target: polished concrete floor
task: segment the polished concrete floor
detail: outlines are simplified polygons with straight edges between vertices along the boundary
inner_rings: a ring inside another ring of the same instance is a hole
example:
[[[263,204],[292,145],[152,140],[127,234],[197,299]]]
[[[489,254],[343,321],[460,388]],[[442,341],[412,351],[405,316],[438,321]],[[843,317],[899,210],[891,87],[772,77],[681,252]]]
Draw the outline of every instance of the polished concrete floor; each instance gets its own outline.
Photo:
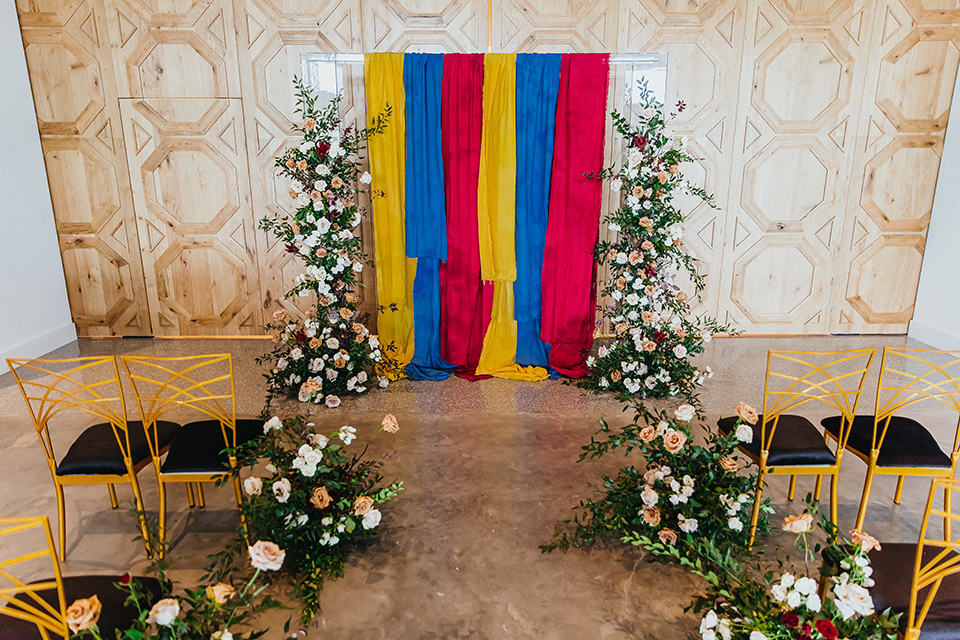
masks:
[[[601,474],[613,472],[626,461],[618,455],[577,464],[580,447],[590,439],[602,417],[617,425],[628,419],[620,404],[604,396],[588,395],[559,381],[527,382],[488,380],[472,383],[454,378],[442,383],[402,381],[361,398],[346,399],[340,409],[318,411],[314,421],[330,427],[354,424],[361,439],[375,431],[385,411],[397,415],[402,429],[393,439],[378,438],[373,455],[387,457],[385,476],[403,480],[407,490],[385,507],[380,537],[372,547],[351,558],[344,577],[325,586],[322,614],[305,631],[307,638],[472,639],[519,638],[598,639],[698,637],[696,616],[682,612],[699,583],[682,569],[647,562],[640,551],[620,545],[544,555],[537,548],[580,499],[597,495]],[[921,345],[902,336],[796,338],[727,338],[714,340],[700,360],[716,372],[700,394],[710,424],[742,400],[760,407],[767,349],[835,350],[843,348]],[[68,560],[63,566],[66,574],[137,571],[145,565],[129,510],[112,510],[103,487],[67,488]],[[54,491],[39,444],[11,374],[0,375],[0,467],[6,486],[0,493],[0,517],[47,515],[56,527]],[[191,587],[208,556],[233,537],[237,521],[231,490],[208,487],[206,509],[189,509],[183,491],[170,492],[170,559],[174,580]],[[263,373],[253,360],[269,346],[262,340],[81,340],[52,353],[51,357],[109,354],[169,355],[232,352],[238,385],[238,414],[257,415],[263,405]],[[883,541],[909,541],[917,538],[929,483],[921,478],[908,481],[901,506],[892,505],[893,478],[877,480],[865,528]],[[864,464],[848,455],[841,471],[839,513],[842,530],[853,526],[864,476]],[[945,451],[951,448],[958,418],[938,409],[925,415]],[[786,500],[786,479],[775,478],[769,491],[779,518],[803,508]],[[152,467],[139,474],[148,509],[156,510],[157,494]],[[83,418],[66,417],[58,436],[66,442],[85,425]],[[286,613],[263,620],[268,639],[281,638]],[[861,409],[872,410],[879,359],[867,381]],[[304,406],[288,401],[275,406],[275,414],[303,412]],[[800,478],[798,497],[813,489],[813,478]],[[123,502],[131,500],[129,487],[117,487]],[[781,534],[771,541],[775,547],[790,541]]]

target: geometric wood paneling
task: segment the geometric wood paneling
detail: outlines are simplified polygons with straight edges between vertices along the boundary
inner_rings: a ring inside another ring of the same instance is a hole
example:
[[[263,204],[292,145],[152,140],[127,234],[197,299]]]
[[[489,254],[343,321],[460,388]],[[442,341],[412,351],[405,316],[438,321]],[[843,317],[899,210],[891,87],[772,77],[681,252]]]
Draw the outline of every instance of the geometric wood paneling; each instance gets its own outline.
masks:
[[[246,147],[240,101],[235,99],[154,99],[123,99],[121,103],[130,172],[136,186],[134,192],[149,302],[155,335],[237,335],[263,332],[255,241],[255,223],[249,195]]]
[[[688,218],[685,242],[709,275],[699,312],[709,313],[753,333],[905,332],[912,311],[960,54],[960,6],[921,0],[493,0],[385,0],[16,0],[20,19],[74,318],[82,335],[257,333],[279,305],[300,316],[310,299],[281,300],[303,265],[269,234],[256,229],[260,217],[292,211],[287,191],[275,176],[274,158],[298,139],[290,131],[294,105],[291,78],[300,73],[300,53],[385,51],[486,52],[489,24],[494,52],[669,52],[666,107],[685,101],[686,106],[669,125],[698,159],[685,170],[716,196],[717,210],[680,196]],[[343,123],[366,123],[362,68],[353,64],[344,68]],[[362,311],[375,311],[375,268],[363,270]],[[624,70],[614,66],[609,103],[622,110]],[[365,250],[372,257],[372,225],[368,216],[358,228]],[[609,163],[621,154],[620,142],[608,131],[605,154]],[[616,205],[605,190],[604,209]]]

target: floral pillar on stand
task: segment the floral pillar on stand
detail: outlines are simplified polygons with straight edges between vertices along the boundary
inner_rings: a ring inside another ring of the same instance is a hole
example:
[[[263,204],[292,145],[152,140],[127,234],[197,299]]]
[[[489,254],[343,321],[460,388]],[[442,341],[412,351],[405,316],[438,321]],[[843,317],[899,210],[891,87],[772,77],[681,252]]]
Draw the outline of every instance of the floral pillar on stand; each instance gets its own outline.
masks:
[[[383,132],[391,112],[389,107],[365,129],[342,128],[338,115],[339,95],[319,110],[312,94],[300,80],[295,80],[298,112],[304,119],[293,128],[304,136],[302,144],[277,157],[278,176],[289,180],[289,196],[296,204],[295,214],[264,218],[261,227],[274,233],[306,267],[285,297],[316,295],[317,302],[303,322],[290,319],[285,309],[274,312],[270,328],[278,346],[257,362],[272,364],[268,379],[268,402],[275,395],[286,394],[307,402],[334,408],[340,405],[342,395],[363,393],[376,384],[386,388],[392,361],[386,353],[393,345],[380,346],[378,336],[370,334],[357,310],[360,299],[357,290],[366,259],[355,231],[363,215],[357,201],[358,189],[371,184],[371,174],[361,171],[360,153],[369,137]],[[375,381],[375,365],[381,376]]]
[[[612,346],[599,348],[598,357],[587,359],[592,375],[579,381],[580,386],[591,390],[613,392],[624,402],[636,396],[658,398],[681,395],[694,402],[696,389],[711,373],[709,367],[700,370],[690,362],[717,331],[730,331],[708,316],[691,317],[688,295],[674,281],[681,272],[688,272],[697,297],[704,287],[704,276],[697,272],[697,260],[683,248],[684,214],[673,204],[676,192],[691,194],[713,206],[712,197],[699,187],[689,184],[683,177],[679,166],[695,159],[684,150],[681,139],[668,137],[663,106],[641,85],[642,113],[638,126],[633,128],[621,114],[613,112],[614,127],[627,140],[627,161],[619,170],[605,169],[597,178],[610,179],[610,189],[623,195],[620,208],[606,217],[609,228],[620,233],[616,242],[598,242],[595,253],[598,263],[609,262],[610,279],[603,283],[603,294],[613,300],[607,308],[601,309],[616,333]],[[682,102],[676,106],[680,112],[684,107]]]

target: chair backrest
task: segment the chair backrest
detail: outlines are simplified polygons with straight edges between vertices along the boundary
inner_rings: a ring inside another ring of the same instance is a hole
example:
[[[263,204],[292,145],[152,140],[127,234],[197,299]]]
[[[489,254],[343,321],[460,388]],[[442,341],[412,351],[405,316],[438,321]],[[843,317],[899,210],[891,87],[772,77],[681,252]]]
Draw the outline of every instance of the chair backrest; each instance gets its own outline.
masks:
[[[184,409],[192,410],[221,423],[226,446],[234,447],[236,443],[235,397],[231,354],[213,354],[181,357],[160,357],[120,356],[121,361],[131,381],[154,456],[158,455],[156,428],[152,428],[157,421],[172,412]]]
[[[824,403],[840,413],[842,423],[841,427],[839,452],[843,450],[854,418],[866,375],[875,354],[875,349],[857,349],[853,350],[828,352],[784,351],[770,350],[768,356],[761,430],[761,447],[763,451],[769,451],[780,416],[796,410],[811,401]]]
[[[66,607],[62,579],[49,523],[46,517],[0,519],[0,613],[36,625],[43,639],[58,638],[69,640],[70,632],[66,623]],[[27,585],[26,571],[41,570],[46,577],[52,572],[54,579]],[[38,592],[56,590],[58,598],[56,607],[40,597]],[[12,556],[13,548],[18,555]]]
[[[938,489],[951,493],[947,504],[952,504],[960,490],[960,479],[940,478],[932,482],[918,543],[911,587],[910,607],[908,611],[908,630],[906,637],[917,637],[915,632],[920,629],[944,578],[960,572],[960,538],[953,539],[948,530],[960,530],[960,528],[949,527],[949,522],[960,521],[960,515],[933,507],[935,494]],[[930,523],[934,518],[943,519],[945,536],[931,537]],[[923,599],[919,612],[916,605]],[[925,592],[922,598],[920,592]]]
[[[960,351],[948,351],[884,347],[878,389],[874,425],[873,443],[876,450],[881,448],[892,417],[907,408],[918,404],[939,401],[956,412],[958,421],[951,458],[956,461],[960,448]]]
[[[122,389],[116,360],[111,356],[52,360],[24,359],[7,359],[8,365],[24,398],[51,469],[55,471],[57,463],[48,421],[63,411],[73,409],[92,415],[111,424],[122,454],[129,464],[130,449],[127,419]]]

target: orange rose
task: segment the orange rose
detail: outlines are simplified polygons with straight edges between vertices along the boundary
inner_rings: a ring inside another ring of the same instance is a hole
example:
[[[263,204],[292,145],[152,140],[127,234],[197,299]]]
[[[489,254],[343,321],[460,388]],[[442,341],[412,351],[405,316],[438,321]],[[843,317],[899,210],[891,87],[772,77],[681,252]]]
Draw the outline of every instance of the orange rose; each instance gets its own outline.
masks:
[[[621,336],[625,334],[629,328],[629,325],[626,323],[620,323],[615,326],[615,331],[618,336]]]
[[[687,437],[681,432],[669,428],[663,435],[664,446],[667,451],[671,453],[676,453],[683,447],[687,439]]]
[[[292,169],[296,167],[296,162],[291,158],[290,158],[286,160],[285,165],[287,168]]]
[[[642,254],[636,250],[632,250],[628,257],[629,263],[634,266],[642,260]]]
[[[669,168],[669,173],[675,175],[679,174],[679,169],[677,165],[671,165]]]
[[[325,307],[329,306],[334,300],[333,298],[325,296],[319,296],[318,299],[318,304]]]
[[[619,276],[616,281],[616,285],[617,289],[622,290],[623,290],[626,285],[626,278],[622,276]]]
[[[288,189],[288,194],[290,198],[295,200],[298,198],[298,194],[292,189]]]
[[[679,291],[676,295],[677,300],[681,301],[682,302],[686,300],[687,299],[687,295],[684,291]]]
[[[813,518],[810,513],[805,513],[799,516],[787,516],[784,520],[782,528],[785,532],[798,534],[806,532],[811,530]]]
[[[334,356],[334,366],[337,368],[342,368],[346,366],[346,359],[339,353]]]
[[[318,509],[324,509],[332,502],[332,498],[327,490],[325,486],[315,487],[312,493],[310,500],[310,503]]]
[[[374,502],[372,498],[367,496],[360,496],[356,498],[354,505],[354,514],[358,516],[362,516],[368,513],[374,507]]]
[[[342,187],[344,183],[342,179],[338,176],[334,176],[331,180],[331,185],[334,189],[338,189]]]
[[[320,191],[313,189],[310,193],[310,197],[313,202],[318,202],[322,197],[322,195]]]
[[[676,331],[675,330],[675,334],[679,339],[683,339],[688,335],[686,330],[682,327],[678,327]]]
[[[300,171],[306,171],[308,168],[308,164],[306,160],[301,159],[301,160],[296,163],[297,169]]]
[[[736,411],[738,416],[750,425],[755,425],[758,419],[758,415],[756,411],[753,407],[742,402],[740,402],[737,407]]]
[[[860,545],[863,552],[868,552],[874,549],[881,550],[881,546],[877,539],[859,530],[855,529],[851,531],[852,542],[856,545]]]
[[[77,633],[83,630],[89,629],[95,625],[99,618],[102,606],[96,595],[94,595],[89,598],[79,599],[73,602],[66,611],[66,615],[65,620],[71,632]]]
[[[736,473],[739,467],[737,462],[734,458],[727,456],[723,456],[719,461],[719,465],[726,471],[732,473]]]
[[[647,295],[653,295],[657,292],[657,287],[653,285],[648,285],[644,287],[644,293]]]
[[[300,233],[301,229],[299,224],[295,222],[294,221],[291,225],[291,229],[295,235],[301,234]]]
[[[317,349],[321,347],[323,343],[321,339],[317,337],[313,337],[309,342],[309,349]]]
[[[348,308],[341,308],[339,311],[339,315],[345,320],[350,319],[353,315],[354,312]]]
[[[273,312],[273,317],[274,321],[279,322],[283,322],[288,316],[288,312],[284,309],[279,309]]]
[[[677,541],[677,536],[675,532],[670,529],[665,529],[659,530],[658,537],[663,544],[675,545]]]
[[[622,377],[620,371],[616,370],[615,370],[610,374],[610,378],[612,382],[618,382],[621,378]]]
[[[310,117],[309,117],[305,119],[304,124],[304,128],[308,130],[312,130],[315,126],[316,122],[314,118]]]
[[[353,303],[358,303],[359,301],[359,296],[353,292],[349,292],[345,294],[345,298],[348,302]]]
[[[666,172],[662,171],[657,174],[658,179],[661,184],[665,184],[669,179],[670,175]]]
[[[351,326],[354,333],[362,336],[367,334],[366,328],[361,324],[357,322],[353,322]]]
[[[661,520],[660,510],[655,506],[644,506],[642,513],[643,519],[645,523],[651,526],[657,526]]]
[[[642,428],[638,434],[638,436],[641,440],[645,442],[649,442],[653,440],[657,437],[656,429],[652,425],[647,425]]]
[[[646,323],[653,322],[655,317],[654,313],[650,311],[642,311],[641,314],[641,320]]]
[[[320,258],[324,258],[327,254],[328,253],[326,248],[322,247],[318,247],[315,251],[316,255]]]
[[[647,340],[643,342],[642,347],[644,351],[652,352],[656,350],[657,346],[655,342],[651,340]]]

